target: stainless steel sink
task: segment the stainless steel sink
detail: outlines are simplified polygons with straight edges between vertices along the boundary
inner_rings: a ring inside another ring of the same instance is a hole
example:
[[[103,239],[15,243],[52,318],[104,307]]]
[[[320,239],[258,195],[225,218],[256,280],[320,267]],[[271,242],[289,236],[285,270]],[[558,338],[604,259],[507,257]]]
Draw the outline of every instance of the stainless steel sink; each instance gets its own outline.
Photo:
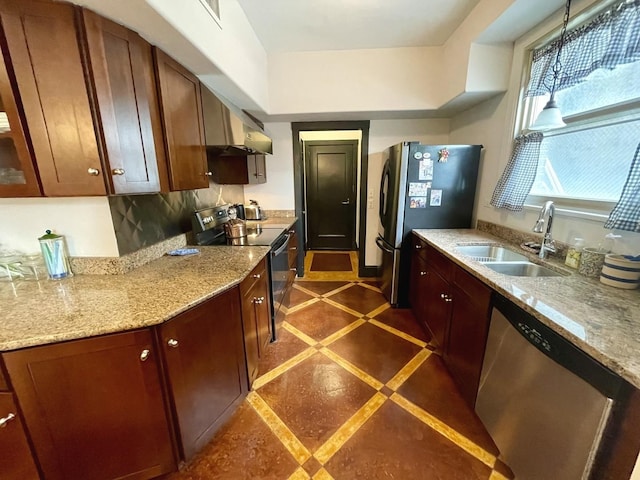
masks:
[[[498,273],[513,276],[536,277],[559,276],[564,276],[564,274],[550,269],[543,266],[526,261],[521,262],[487,262],[483,264]]]
[[[508,262],[515,261],[524,262],[528,261],[526,256],[515,252],[499,245],[487,244],[483,245],[463,245],[455,247],[456,251],[475,260],[483,263],[488,262]]]

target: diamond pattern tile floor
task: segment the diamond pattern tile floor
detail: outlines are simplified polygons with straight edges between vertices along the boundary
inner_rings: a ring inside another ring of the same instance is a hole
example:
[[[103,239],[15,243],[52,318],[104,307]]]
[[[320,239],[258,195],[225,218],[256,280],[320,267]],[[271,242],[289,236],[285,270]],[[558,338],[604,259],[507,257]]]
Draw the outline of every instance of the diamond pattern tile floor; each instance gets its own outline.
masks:
[[[317,280],[299,279],[294,285],[287,315],[279,330],[278,341],[270,346],[260,365],[260,375],[244,403],[204,450],[183,471],[169,476],[168,480],[260,479],[304,480],[389,479],[503,480],[513,478],[508,468],[497,457],[498,451],[472,409],[466,405],[438,355],[428,348],[429,338],[408,310],[391,309],[374,281],[357,279],[357,273],[327,275],[325,271]]]

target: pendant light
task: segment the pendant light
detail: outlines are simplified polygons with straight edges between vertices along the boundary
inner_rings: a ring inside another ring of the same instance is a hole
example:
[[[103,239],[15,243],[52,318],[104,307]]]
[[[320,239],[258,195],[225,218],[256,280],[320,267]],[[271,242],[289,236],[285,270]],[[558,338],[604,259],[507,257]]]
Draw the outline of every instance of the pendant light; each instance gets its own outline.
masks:
[[[553,81],[550,93],[550,98],[544,108],[530,127],[530,130],[541,131],[564,127],[566,125],[562,118],[561,112],[554,98],[557,81],[561,70],[561,65],[560,56],[565,42],[567,26],[569,19],[571,0],[567,0],[561,33],[559,39],[555,62],[553,68]]]

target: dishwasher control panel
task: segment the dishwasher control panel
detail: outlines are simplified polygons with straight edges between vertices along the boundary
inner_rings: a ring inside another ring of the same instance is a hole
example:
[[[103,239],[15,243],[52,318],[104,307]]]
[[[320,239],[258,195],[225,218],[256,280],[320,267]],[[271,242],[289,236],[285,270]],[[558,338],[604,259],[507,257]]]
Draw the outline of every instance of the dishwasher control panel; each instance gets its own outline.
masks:
[[[539,332],[534,328],[522,322],[518,322],[518,327],[524,335],[530,339],[530,341],[548,352],[551,352],[551,346],[547,339]]]

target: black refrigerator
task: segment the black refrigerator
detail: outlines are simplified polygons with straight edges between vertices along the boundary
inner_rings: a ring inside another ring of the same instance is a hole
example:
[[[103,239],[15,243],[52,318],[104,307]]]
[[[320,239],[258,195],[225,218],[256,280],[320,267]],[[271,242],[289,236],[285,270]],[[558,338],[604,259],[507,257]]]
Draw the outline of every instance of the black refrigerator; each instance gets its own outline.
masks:
[[[384,156],[385,162],[381,179],[378,236],[375,243],[383,251],[382,272],[382,291],[393,307],[407,307],[410,271],[411,243],[410,233],[414,229],[467,228],[471,226],[480,156],[482,145],[423,145],[418,142],[404,142],[385,149]]]

